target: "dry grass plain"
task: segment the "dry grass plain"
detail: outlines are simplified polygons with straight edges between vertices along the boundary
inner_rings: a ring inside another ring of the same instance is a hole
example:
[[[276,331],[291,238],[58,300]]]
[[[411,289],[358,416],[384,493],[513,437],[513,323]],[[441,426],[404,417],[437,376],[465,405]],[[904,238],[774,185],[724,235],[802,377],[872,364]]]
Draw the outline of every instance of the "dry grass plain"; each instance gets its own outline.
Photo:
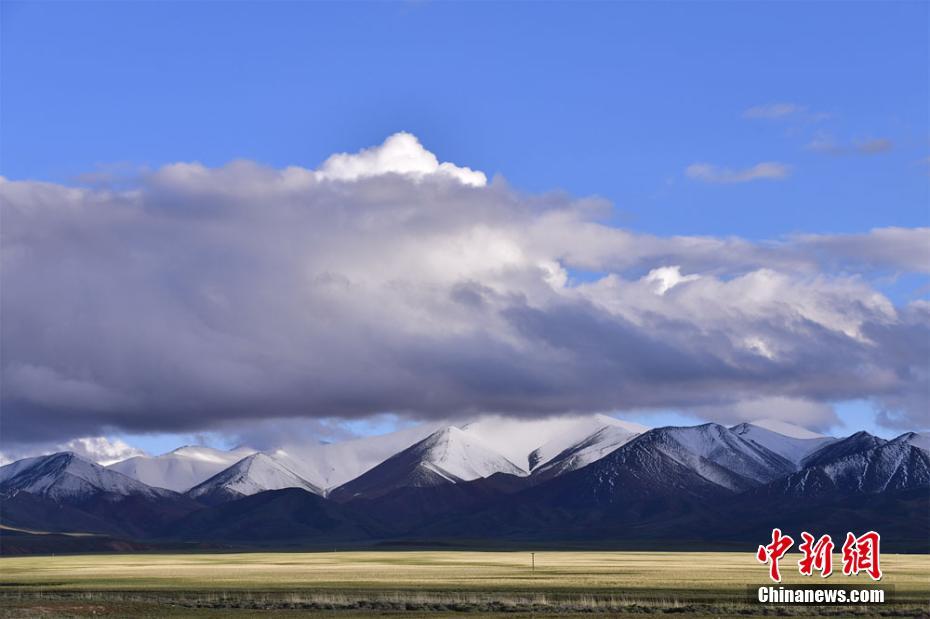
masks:
[[[5,616],[227,616],[272,611],[283,614],[315,611],[347,617],[418,612],[430,617],[469,612],[517,617],[522,613],[560,615],[582,612],[588,616],[670,612],[685,616],[719,616],[772,613],[777,609],[747,603],[746,586],[768,584],[767,568],[756,562],[753,553],[619,552],[536,552],[534,572],[529,552],[386,551],[360,552],[203,554],[140,554],[13,557],[0,558],[0,612]],[[930,556],[883,554],[884,585],[894,585],[896,604],[878,608],[850,607],[826,609],[826,614],[836,616],[883,614],[910,616],[930,610]],[[795,566],[797,555],[781,561],[785,584],[824,584],[821,579],[800,577]],[[826,582],[839,585],[870,584],[866,576],[850,577],[835,575]],[[817,615],[816,607],[791,607],[787,614]]]

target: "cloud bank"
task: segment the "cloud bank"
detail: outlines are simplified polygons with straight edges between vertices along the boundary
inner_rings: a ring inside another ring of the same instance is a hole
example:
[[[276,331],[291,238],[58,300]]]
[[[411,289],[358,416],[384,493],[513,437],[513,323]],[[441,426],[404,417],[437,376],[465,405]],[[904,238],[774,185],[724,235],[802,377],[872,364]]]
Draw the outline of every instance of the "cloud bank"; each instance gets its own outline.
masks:
[[[822,428],[833,422],[830,401],[872,398],[888,423],[925,428],[930,351],[930,304],[922,300],[898,308],[869,284],[869,273],[927,271],[930,229],[882,229],[859,235],[802,236],[762,243],[732,238],[651,236],[603,224],[609,204],[557,194],[528,195],[467,168],[440,162],[408,134],[398,134],[372,150],[333,156],[316,170],[293,167],[278,170],[241,160],[219,168],[175,163],[143,176],[128,189],[86,188],[36,182],[2,181],[2,417],[4,442],[55,441],[119,431],[193,432],[276,418],[349,419],[387,412],[430,420],[488,412],[519,416],[674,407],[733,421],[743,415],[780,417]]]

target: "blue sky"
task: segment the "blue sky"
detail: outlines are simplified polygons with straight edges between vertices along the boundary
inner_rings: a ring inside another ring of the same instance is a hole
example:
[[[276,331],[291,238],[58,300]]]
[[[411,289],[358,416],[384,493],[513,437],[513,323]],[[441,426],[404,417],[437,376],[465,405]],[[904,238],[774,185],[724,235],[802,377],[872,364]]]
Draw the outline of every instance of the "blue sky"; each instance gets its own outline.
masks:
[[[661,3],[232,3],[19,3],[3,2],[3,106],[2,173],[9,178],[67,181],[98,167],[197,161],[213,166],[241,157],[275,165],[315,165],[334,152],[353,152],[401,129],[412,132],[444,159],[505,176],[526,191],[561,189],[576,195],[598,194],[617,204],[619,222],[659,234],[710,234],[768,238],[794,232],[861,232],[877,226],[914,226],[927,224],[928,92],[928,4],[923,2]],[[742,169],[767,160],[792,165],[789,179],[720,186],[687,180],[682,171],[695,161]],[[874,155],[830,154],[804,149],[820,134],[840,145],[888,139],[892,150]],[[780,119],[743,119],[745,109],[777,101],[805,107],[805,112]]]
[[[237,439],[221,433],[209,432],[197,434],[158,433],[154,434],[116,434],[115,437],[154,454],[166,453],[182,445],[197,444],[204,444],[223,449],[231,449],[237,446]],[[845,436],[861,430],[865,430],[875,435],[887,438],[892,438],[900,434],[898,430],[881,426],[875,423],[873,411],[867,402],[852,401],[840,403],[836,406],[841,423],[830,428],[829,432],[836,436]],[[702,423],[706,420],[694,415],[669,410],[637,413],[617,413],[616,417],[651,427],[672,426],[686,426]],[[362,420],[345,423],[344,426],[352,433],[359,436],[384,434],[409,425],[401,419],[390,416],[380,416],[370,420]]]
[[[502,176],[524,192],[562,191],[574,196],[598,195],[615,204],[611,224],[651,234],[774,239],[797,233],[863,233],[878,227],[918,227],[930,225],[930,77],[928,71],[930,3],[922,2],[457,3],[445,2],[351,3],[297,2],[4,2],[2,6],[2,89],[0,174],[11,180],[39,180],[66,184],[87,182],[92,172],[121,175],[185,160],[215,167],[242,158],[273,166],[317,166],[334,152],[357,152],[398,131],[409,131],[441,159]],[[928,297],[925,275],[890,273],[872,283],[897,303]],[[709,166],[717,181],[762,164],[775,164],[779,172],[748,182],[708,182],[692,166]],[[841,402],[843,417],[877,431],[867,402]],[[155,451],[175,445],[177,434],[131,435],[132,441]],[[672,411],[640,419],[654,424],[684,422],[690,419]],[[360,433],[385,429],[356,424]]]

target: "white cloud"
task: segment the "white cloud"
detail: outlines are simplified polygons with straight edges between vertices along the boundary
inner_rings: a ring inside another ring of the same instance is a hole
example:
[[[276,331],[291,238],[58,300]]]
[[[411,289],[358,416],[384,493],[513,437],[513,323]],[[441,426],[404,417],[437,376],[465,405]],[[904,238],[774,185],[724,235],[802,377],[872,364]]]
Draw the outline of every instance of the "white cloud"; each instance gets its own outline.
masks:
[[[679,284],[697,280],[701,276],[692,274],[685,276],[680,273],[680,266],[664,266],[650,271],[644,278],[644,280],[652,283],[656,294],[662,295]]]
[[[413,134],[400,132],[390,136],[379,146],[366,149],[354,154],[341,153],[333,155],[326,160],[316,172],[317,178],[349,181],[391,173],[405,175],[418,179],[431,175],[449,176],[466,185],[481,187],[488,183],[484,173],[446,162],[440,163],[435,155],[424,148]]]
[[[776,396],[743,400],[724,407],[710,407],[693,411],[698,415],[724,423],[733,424],[773,418],[814,430],[825,431],[839,423],[839,418],[832,405],[803,399]]]
[[[743,117],[749,119],[776,119],[799,114],[805,111],[805,107],[792,103],[781,102],[779,103],[772,103],[754,106],[747,109],[743,112]]]
[[[0,452],[0,466],[25,457],[44,455],[66,451],[70,451],[96,462],[104,466],[135,456],[146,455],[144,451],[131,446],[121,439],[102,436],[76,438],[62,443],[41,445],[31,445],[25,450],[16,450]]]
[[[704,182],[725,184],[749,182],[756,180],[778,180],[786,178],[790,173],[790,166],[776,162],[763,162],[744,169],[733,169],[706,163],[696,163],[688,166],[685,171],[687,177]]]
[[[437,168],[366,163],[364,170],[406,170],[385,174],[346,172],[340,181],[300,167],[273,169],[242,160],[216,169],[190,163],[164,166],[125,190],[83,189],[36,182],[0,182],[3,293],[0,303],[4,355],[0,369],[4,441],[53,443],[111,432],[197,432],[283,418],[358,418],[381,412],[436,419],[490,412],[520,416],[621,409],[725,407],[750,399],[781,397],[812,402],[872,398],[903,423],[918,423],[927,406],[930,319],[922,305],[896,307],[861,275],[876,269],[913,270],[924,265],[915,248],[930,238],[930,230],[882,229],[859,235],[821,235],[753,242],[737,238],[654,236],[604,225],[604,202],[519,193],[502,182],[471,186]],[[600,272],[595,282],[569,284],[571,271]]]

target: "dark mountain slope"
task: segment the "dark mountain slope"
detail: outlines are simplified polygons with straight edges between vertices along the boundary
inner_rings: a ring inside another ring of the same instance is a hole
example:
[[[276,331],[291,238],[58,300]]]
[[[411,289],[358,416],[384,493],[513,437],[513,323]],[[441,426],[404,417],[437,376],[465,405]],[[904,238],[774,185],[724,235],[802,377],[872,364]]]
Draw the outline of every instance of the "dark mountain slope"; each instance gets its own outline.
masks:
[[[69,451],[56,454],[27,459],[2,467],[0,471],[0,520],[8,525],[54,532],[93,532],[140,538],[146,537],[166,524],[200,508],[198,503],[175,492],[149,487],[143,483],[84,459]]]
[[[830,462],[852,454],[863,452],[882,445],[888,441],[864,431],[860,431],[845,438],[825,446],[815,451],[803,459],[800,464],[800,468],[816,466]]]
[[[225,541],[243,544],[258,544],[272,542],[286,545],[325,540],[362,540],[382,536],[383,532],[369,517],[298,487],[263,492],[207,508],[189,515],[164,530],[162,535],[167,538],[187,540]]]
[[[685,515],[707,514],[714,501],[731,494],[730,490],[711,481],[653,446],[647,433],[595,463],[515,494],[500,497],[491,505],[472,514],[455,514],[423,528],[422,535],[437,537],[540,539],[574,539],[607,536],[613,537],[642,534],[649,528],[659,535],[662,530],[649,523],[672,520]]]
[[[485,446],[479,440],[458,428],[451,426],[438,430],[419,442],[400,452],[353,480],[331,491],[328,496],[336,501],[346,501],[357,498],[375,498],[402,488],[425,488],[459,483],[489,476],[499,472],[518,475],[525,472],[504,457]]]

